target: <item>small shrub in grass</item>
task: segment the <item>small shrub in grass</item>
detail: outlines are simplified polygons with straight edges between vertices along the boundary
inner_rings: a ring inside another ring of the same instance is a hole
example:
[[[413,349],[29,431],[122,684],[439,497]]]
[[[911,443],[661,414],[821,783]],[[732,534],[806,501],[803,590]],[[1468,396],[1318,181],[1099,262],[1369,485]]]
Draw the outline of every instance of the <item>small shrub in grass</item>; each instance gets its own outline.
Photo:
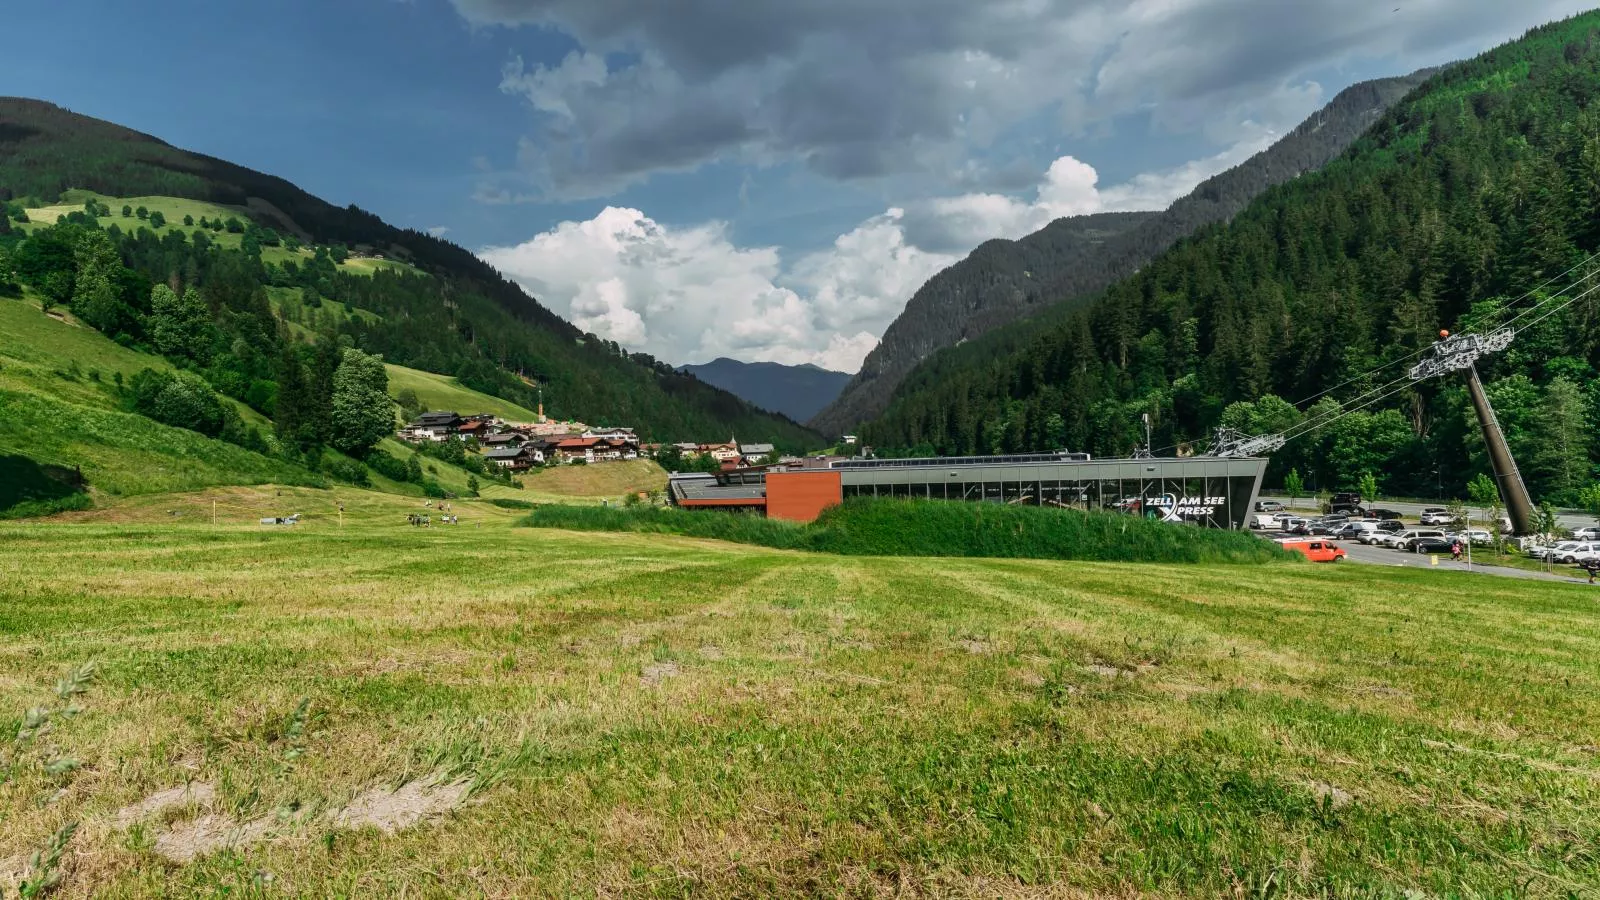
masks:
[[[493,498],[489,502],[494,505],[502,508],[513,509],[535,509],[537,505],[529,501],[520,500],[509,498]]]
[[[956,502],[857,498],[825,511],[817,521],[806,526],[749,514],[643,507],[582,507],[551,505],[538,507],[523,523],[532,526],[584,530],[662,533],[726,540],[784,549],[799,549],[858,556],[914,556],[1036,558],[1074,560],[1185,563],[1257,563],[1294,559],[1282,549],[1250,534],[1170,524],[1118,514]]]

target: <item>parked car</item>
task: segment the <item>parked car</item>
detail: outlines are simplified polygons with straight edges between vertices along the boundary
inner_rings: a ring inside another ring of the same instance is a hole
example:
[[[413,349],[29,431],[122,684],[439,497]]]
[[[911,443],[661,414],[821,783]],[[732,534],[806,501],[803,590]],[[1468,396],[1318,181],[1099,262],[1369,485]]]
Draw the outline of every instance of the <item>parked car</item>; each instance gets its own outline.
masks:
[[[1400,532],[1396,544],[1396,549],[1407,551],[1413,550],[1416,542],[1421,539],[1434,538],[1449,540],[1449,535],[1441,529],[1426,529],[1416,528]]]
[[[1457,537],[1450,535],[1442,535],[1437,537],[1421,537],[1410,542],[1410,546],[1413,552],[1420,554],[1443,553],[1450,553],[1457,542]]]
[[[1393,510],[1377,508],[1373,508],[1363,512],[1363,518],[1382,521],[1399,520],[1402,518],[1401,514]]]
[[[1475,545],[1490,545],[1493,541],[1493,536],[1491,532],[1483,529],[1468,529],[1457,532],[1455,535],[1463,540]]]
[[[1562,541],[1548,547],[1532,547],[1527,550],[1527,555],[1531,558],[1542,560],[1547,559],[1559,559],[1562,554],[1575,550],[1581,542],[1575,541]]]
[[[1330,512],[1351,511],[1360,515],[1362,499],[1360,494],[1352,492],[1341,492],[1333,495],[1330,501],[1329,508]]]
[[[1600,552],[1600,543],[1594,542],[1570,542],[1571,546],[1563,550],[1558,550],[1546,557],[1555,562],[1568,565],[1573,564],[1592,555]]]
[[[1359,540],[1364,536],[1376,532],[1379,528],[1379,523],[1367,520],[1352,520],[1344,523],[1332,536],[1347,540]]]
[[[1573,533],[1572,539],[1579,541],[1600,541],[1600,527],[1591,526],[1576,528]]]
[[[1346,551],[1331,541],[1308,540],[1306,541],[1286,541],[1281,544],[1285,549],[1301,553],[1309,560],[1313,562],[1342,562],[1346,557]]]
[[[1373,524],[1373,529],[1365,532],[1356,539],[1364,544],[1377,546],[1381,544],[1381,539],[1387,536],[1405,530],[1405,526],[1397,520],[1387,520]]]
[[[1279,526],[1279,517],[1271,514],[1267,514],[1257,513],[1252,516],[1250,523],[1250,528],[1258,530],[1276,530]]]
[[[1278,526],[1280,530],[1286,533],[1293,533],[1294,529],[1307,522],[1305,518],[1293,516],[1280,516],[1278,519]]]
[[[1262,513],[1276,513],[1284,511],[1285,507],[1280,501],[1260,500],[1255,503],[1255,511]]]
[[[1446,507],[1424,507],[1420,517],[1420,523],[1426,526],[1451,525],[1456,519]]]
[[[1411,543],[1418,538],[1429,537],[1444,537],[1444,531],[1437,529],[1429,529],[1409,528],[1396,532],[1386,533],[1375,545],[1391,549],[1406,550],[1411,550]]]

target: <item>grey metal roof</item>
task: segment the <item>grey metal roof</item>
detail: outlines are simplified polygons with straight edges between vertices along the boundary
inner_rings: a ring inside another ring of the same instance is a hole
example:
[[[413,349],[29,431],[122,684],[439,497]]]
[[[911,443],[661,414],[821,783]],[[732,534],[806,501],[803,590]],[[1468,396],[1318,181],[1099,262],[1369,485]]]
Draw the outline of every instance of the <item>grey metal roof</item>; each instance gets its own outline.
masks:
[[[504,447],[484,450],[481,455],[485,458],[494,459],[506,459],[515,458],[522,455],[527,451],[525,447]]]

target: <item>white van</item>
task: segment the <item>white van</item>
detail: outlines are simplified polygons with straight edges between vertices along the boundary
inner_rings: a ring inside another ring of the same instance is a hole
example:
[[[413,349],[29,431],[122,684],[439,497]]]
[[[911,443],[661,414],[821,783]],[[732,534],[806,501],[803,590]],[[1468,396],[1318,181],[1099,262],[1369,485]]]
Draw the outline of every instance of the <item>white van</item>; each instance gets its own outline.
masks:
[[[1253,514],[1250,524],[1250,528],[1258,530],[1277,530],[1278,526],[1278,517],[1271,514]]]
[[[1353,520],[1345,523],[1337,536],[1344,540],[1355,540],[1359,541],[1362,535],[1377,533],[1380,522],[1373,520]]]

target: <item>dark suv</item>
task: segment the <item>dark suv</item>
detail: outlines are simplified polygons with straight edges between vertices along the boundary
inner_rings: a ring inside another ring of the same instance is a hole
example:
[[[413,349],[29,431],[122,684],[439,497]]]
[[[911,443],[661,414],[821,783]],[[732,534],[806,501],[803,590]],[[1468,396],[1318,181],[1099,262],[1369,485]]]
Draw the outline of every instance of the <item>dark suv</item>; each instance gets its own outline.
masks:
[[[1329,512],[1353,512],[1359,514],[1362,509],[1361,505],[1362,499],[1360,494],[1352,492],[1343,492],[1334,494],[1330,502]]]

